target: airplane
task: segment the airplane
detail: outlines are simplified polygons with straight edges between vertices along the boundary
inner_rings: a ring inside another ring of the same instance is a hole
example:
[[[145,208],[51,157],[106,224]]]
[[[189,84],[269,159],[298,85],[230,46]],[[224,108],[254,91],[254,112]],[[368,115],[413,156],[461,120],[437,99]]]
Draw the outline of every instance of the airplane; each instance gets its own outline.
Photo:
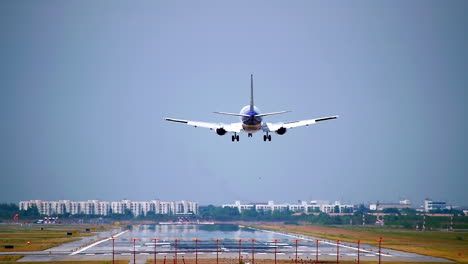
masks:
[[[181,123],[196,127],[210,128],[210,130],[214,130],[217,135],[222,136],[226,135],[228,133],[233,133],[231,140],[233,141],[239,141],[239,137],[238,133],[243,132],[248,133],[248,137],[252,137],[253,133],[261,131],[266,132],[263,136],[263,141],[271,141],[271,137],[270,133],[274,132],[279,135],[283,135],[290,129],[303,126],[307,127],[318,122],[339,118],[336,116],[332,116],[306,120],[288,122],[272,123],[263,122],[263,117],[291,112],[292,111],[284,111],[265,113],[262,114],[258,108],[254,105],[253,88],[253,74],[251,74],[251,91],[250,104],[242,108],[239,114],[235,113],[221,112],[215,112],[213,113],[224,115],[235,116],[240,117],[241,122],[227,124],[219,123],[211,123],[178,119],[170,118],[163,118],[167,121]]]

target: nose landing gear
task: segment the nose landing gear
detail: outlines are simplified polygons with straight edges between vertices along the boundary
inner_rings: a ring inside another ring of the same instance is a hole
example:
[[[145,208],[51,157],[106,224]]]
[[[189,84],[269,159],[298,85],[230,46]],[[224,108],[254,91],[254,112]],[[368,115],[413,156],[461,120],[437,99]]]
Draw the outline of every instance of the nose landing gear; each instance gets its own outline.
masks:
[[[248,137],[252,137],[252,133],[248,133]]]
[[[263,136],[263,140],[265,141],[269,140],[267,141],[271,141],[271,135],[267,134],[269,133],[267,131],[266,135]]]

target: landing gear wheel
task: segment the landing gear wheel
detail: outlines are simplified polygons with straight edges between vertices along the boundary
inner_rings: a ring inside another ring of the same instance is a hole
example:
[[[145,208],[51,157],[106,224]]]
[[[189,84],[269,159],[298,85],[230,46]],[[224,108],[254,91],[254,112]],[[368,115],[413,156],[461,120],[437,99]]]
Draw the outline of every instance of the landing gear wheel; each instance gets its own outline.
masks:
[[[271,135],[268,135],[268,141],[271,141]]]
[[[263,135],[263,140],[266,141],[267,137],[266,135]]]
[[[239,141],[239,135],[237,135],[236,138],[237,141]]]
[[[232,137],[232,142],[234,142],[235,138],[233,134]]]

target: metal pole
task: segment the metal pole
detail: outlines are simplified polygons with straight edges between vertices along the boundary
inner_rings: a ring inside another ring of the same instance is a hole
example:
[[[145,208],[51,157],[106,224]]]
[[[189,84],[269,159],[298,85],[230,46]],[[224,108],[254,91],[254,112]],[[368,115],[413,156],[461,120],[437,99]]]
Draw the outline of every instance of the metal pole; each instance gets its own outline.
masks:
[[[133,240],[134,244],[134,263],[136,264],[136,240],[135,239]]]
[[[111,238],[112,242],[112,262],[113,264],[115,263],[114,254],[115,250],[114,241],[117,240],[113,237]]]
[[[134,257],[134,263],[136,263],[136,241],[138,241],[141,239],[132,238],[134,239],[130,239],[134,242],[134,249],[133,253]]]
[[[217,258],[216,263],[218,264],[219,262],[219,241],[221,241],[221,239],[214,239],[212,240],[216,241],[216,260]]]
[[[295,263],[297,264],[298,260],[298,241],[301,241],[298,239],[296,239],[292,241],[295,241]]]
[[[239,255],[238,260],[239,258],[239,264],[240,264],[241,260],[241,256],[242,244],[243,239],[237,239],[237,240],[239,243]]]
[[[153,242],[154,240],[154,264],[158,263],[157,262],[157,249],[156,247],[157,241],[161,240],[159,239],[152,239]]]
[[[451,218],[450,222],[451,220],[450,225],[450,231],[454,230],[453,229],[453,216],[452,214],[450,218]]]
[[[339,244],[340,240],[337,240],[337,264],[339,264]]]
[[[358,259],[358,264],[360,264],[360,240],[358,240],[358,253],[357,251],[358,257],[357,255]]]
[[[194,242],[195,240],[195,256],[196,254],[195,258],[196,256],[195,260],[195,263],[198,264],[198,242],[201,241],[201,240],[197,238],[198,239],[193,239]]]
[[[322,240],[315,239],[316,243],[316,263],[318,263],[318,242]]]
[[[275,264],[277,264],[277,242],[280,240],[276,239],[273,239],[273,240],[275,244],[274,248],[275,248],[274,254]]]
[[[379,264],[381,264],[381,246],[382,238],[380,237],[378,241],[379,243]]]
[[[256,263],[255,262],[254,253],[254,244],[256,240],[257,239],[251,239],[252,243],[252,264]]]
[[[177,242],[181,240],[179,239],[173,239],[173,240],[175,243],[175,254],[174,263],[177,264]]]
[[[423,218],[423,222],[422,231],[425,231],[426,227],[425,223],[425,219],[426,215],[424,213]]]

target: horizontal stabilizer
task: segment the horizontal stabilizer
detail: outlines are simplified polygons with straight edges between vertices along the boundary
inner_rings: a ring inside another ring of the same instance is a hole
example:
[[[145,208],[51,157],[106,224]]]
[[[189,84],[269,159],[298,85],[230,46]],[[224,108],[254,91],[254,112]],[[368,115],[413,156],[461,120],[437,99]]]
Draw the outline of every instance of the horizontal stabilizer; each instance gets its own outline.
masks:
[[[182,120],[169,118],[165,118],[166,121],[169,121],[183,123],[188,123],[188,121],[186,120]]]
[[[241,114],[234,113],[220,112],[213,112],[213,113],[225,115],[235,116],[244,117],[250,117],[249,115]]]
[[[281,111],[279,112],[275,112],[260,114],[255,115],[255,117],[261,117],[273,115],[282,114],[287,113],[292,111]]]

